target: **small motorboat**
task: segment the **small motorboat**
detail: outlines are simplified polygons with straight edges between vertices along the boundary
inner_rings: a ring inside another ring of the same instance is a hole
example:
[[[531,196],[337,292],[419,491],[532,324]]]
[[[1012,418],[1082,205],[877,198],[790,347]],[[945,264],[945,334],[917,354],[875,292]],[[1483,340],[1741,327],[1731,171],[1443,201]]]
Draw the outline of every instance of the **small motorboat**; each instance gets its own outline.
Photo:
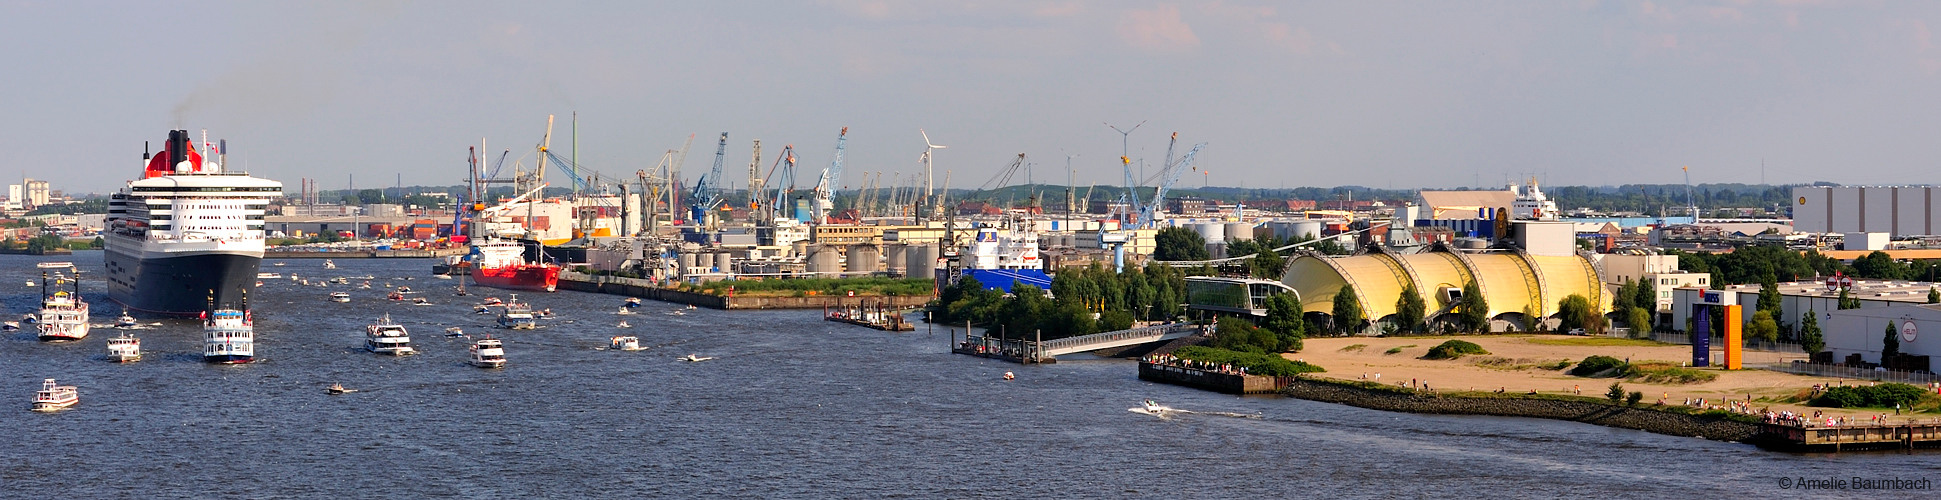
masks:
[[[395,291],[402,293],[408,293],[412,290],[407,286],[398,286]]]
[[[21,316],[20,322],[23,324],[34,324],[38,323],[38,318],[35,314],[31,313],[26,313]]]
[[[1165,416],[1177,410],[1161,405],[1150,399],[1144,399],[1141,407],[1131,408],[1127,410],[1136,413],[1142,413],[1157,416]]]
[[[698,308],[696,306],[692,304],[688,304],[685,308],[687,310],[694,310]]]
[[[502,368],[506,363],[506,358],[504,357],[503,344],[501,340],[487,337],[475,341],[471,349],[471,365],[482,368]]]
[[[138,320],[125,312],[116,319],[114,326],[117,328],[132,328],[139,325]]]
[[[445,336],[449,338],[461,337],[465,335],[461,327],[453,326],[455,327],[450,327],[445,330]]]
[[[349,284],[349,280],[344,277],[336,277],[329,280],[330,283],[337,284]]]
[[[642,303],[640,299],[636,297],[627,298],[622,307],[629,310],[640,307]]]
[[[357,287],[360,289],[371,289],[372,287],[368,281],[364,281]]]
[[[34,287],[38,286],[38,283],[32,281],[28,281],[27,283],[26,281],[26,286],[30,287]]]
[[[393,291],[387,294],[387,299],[395,301],[402,301],[404,298],[403,294],[397,291]]]
[[[701,357],[696,354],[690,354],[685,357],[679,359],[684,361],[691,362],[701,362],[711,360],[716,358],[712,357]]]
[[[635,313],[631,309],[626,307],[622,307],[616,311],[615,314],[620,315],[631,315]]]
[[[441,279],[448,280],[453,279],[448,275],[435,275],[436,279]]]
[[[14,332],[20,330],[20,323],[13,321],[7,321],[5,322],[0,322],[0,331]]]
[[[1002,380],[1015,380],[1015,374],[1010,371],[1006,371],[1002,376]]]
[[[491,312],[489,306],[479,305],[474,307],[474,312],[480,314],[486,314]]]
[[[496,297],[488,297],[481,301],[480,305],[485,306],[495,306],[502,305],[503,301]]]
[[[107,340],[108,357],[111,361],[120,362],[126,362],[139,361],[142,356],[139,339],[124,332],[119,336]]]
[[[337,395],[348,394],[358,392],[358,390],[344,387],[339,383],[334,383],[327,389],[327,393],[331,395]]]
[[[351,301],[351,295],[345,292],[334,292],[329,295],[329,299],[334,302],[347,303]]]
[[[326,259],[323,264],[324,269],[336,269],[337,267],[331,259]]]
[[[646,348],[641,346],[638,337],[634,336],[615,336],[610,339],[609,350],[632,351],[644,350]]]
[[[264,282],[259,280],[254,283],[254,287],[259,287],[263,286]]]
[[[412,301],[414,305],[432,305],[427,298],[423,297],[415,297]]]
[[[622,320],[616,326],[619,328],[631,328],[630,324],[624,320]]]
[[[272,264],[272,266],[281,267],[281,266],[285,266],[285,263],[281,262],[277,262]]]
[[[261,280],[264,279],[277,279],[282,278],[282,274],[267,272],[259,272],[257,275],[257,279]]]
[[[31,410],[38,412],[53,412],[68,408],[78,403],[78,391],[76,386],[63,386],[57,385],[55,379],[44,379],[43,388],[37,393]]]

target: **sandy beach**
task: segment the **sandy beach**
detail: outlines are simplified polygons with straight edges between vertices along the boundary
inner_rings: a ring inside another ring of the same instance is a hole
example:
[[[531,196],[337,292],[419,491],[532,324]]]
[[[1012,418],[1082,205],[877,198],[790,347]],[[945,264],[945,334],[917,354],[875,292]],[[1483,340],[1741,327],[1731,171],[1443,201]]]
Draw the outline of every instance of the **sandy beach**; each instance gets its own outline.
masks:
[[[1329,371],[1319,376],[1351,380],[1364,379],[1392,385],[1425,384],[1429,389],[1448,391],[1493,391],[1574,394],[1601,397],[1615,379],[1578,377],[1552,367],[1564,360],[1574,363],[1595,354],[1638,362],[1669,362],[1674,366],[1691,361],[1691,346],[1564,335],[1493,335],[1487,336],[1378,338],[1374,337],[1308,338],[1304,350],[1284,357],[1320,365]],[[1652,384],[1623,380],[1624,390],[1643,392],[1643,405],[1661,401],[1674,406],[1701,397],[1711,402],[1729,398],[1742,401],[1751,395],[1754,409],[1792,410],[1809,414],[1817,410],[1831,414],[1860,416],[1879,414],[1875,411],[1828,409],[1778,401],[1799,396],[1816,384],[1867,384],[1872,382],[1797,375],[1754,368],[1734,371],[1709,369],[1719,377],[1709,382],[1686,384]],[[1452,338],[1477,343],[1491,354],[1466,356],[1452,360],[1420,359],[1430,348]],[[1747,351],[1746,365],[1804,359],[1802,355]],[[1716,365],[1722,357],[1715,350],[1712,359]],[[1621,345],[1593,345],[1615,342]]]

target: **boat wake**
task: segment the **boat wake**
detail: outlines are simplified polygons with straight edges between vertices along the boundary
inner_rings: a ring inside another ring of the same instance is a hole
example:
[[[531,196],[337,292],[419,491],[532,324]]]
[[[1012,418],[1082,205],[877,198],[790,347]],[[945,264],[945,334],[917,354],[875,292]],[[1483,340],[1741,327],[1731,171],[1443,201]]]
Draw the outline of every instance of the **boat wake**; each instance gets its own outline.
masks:
[[[1201,415],[1234,418],[1255,419],[1263,419],[1263,413],[1243,413],[1218,411],[1198,412],[1190,410],[1173,408],[1164,406],[1150,406],[1127,408],[1129,412],[1155,416],[1163,419],[1170,418],[1176,415]]]

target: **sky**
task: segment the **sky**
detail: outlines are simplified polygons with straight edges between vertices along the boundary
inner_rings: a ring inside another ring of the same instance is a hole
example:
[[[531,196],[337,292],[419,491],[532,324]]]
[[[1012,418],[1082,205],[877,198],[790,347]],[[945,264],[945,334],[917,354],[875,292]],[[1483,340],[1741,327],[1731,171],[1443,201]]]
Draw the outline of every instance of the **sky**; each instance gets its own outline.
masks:
[[[1930,25],[1941,27],[1941,2],[1783,1],[1151,2],[1147,1],[457,2],[177,2],[0,0],[0,145],[14,176],[44,179],[68,193],[111,193],[139,174],[142,141],[158,144],[176,127],[229,141],[231,166],[296,187],[299,178],[315,178],[321,188],[460,184],[469,148],[480,144],[528,165],[554,114],[553,151],[609,176],[632,176],[694,136],[683,170],[690,180],[712,166],[718,134],[729,132],[724,179],[745,186],[752,139],[762,140],[764,172],[784,145],[794,144],[804,185],[830,163],[839,129],[849,127],[843,185],[854,188],[879,171],[885,184],[920,171],[925,131],[935,145],[936,185],[975,189],[1026,152],[1033,182],[1066,184],[1068,159],[1077,184],[1122,185],[1121,147],[1147,175],[1157,171],[1175,131],[1182,150],[1206,142],[1180,186],[1443,188],[1495,185],[1532,175],[1551,185],[1679,184],[1688,165],[1692,182],[1934,184],[1941,134],[1941,55]],[[569,123],[577,112],[577,148]]]

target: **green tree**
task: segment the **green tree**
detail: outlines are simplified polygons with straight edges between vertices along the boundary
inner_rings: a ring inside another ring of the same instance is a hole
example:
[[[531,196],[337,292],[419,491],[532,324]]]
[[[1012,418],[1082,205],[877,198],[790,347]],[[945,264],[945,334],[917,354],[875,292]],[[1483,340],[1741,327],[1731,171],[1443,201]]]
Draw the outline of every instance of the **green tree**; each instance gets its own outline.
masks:
[[[1777,341],[1779,327],[1769,311],[1759,310],[1754,313],[1747,337],[1751,339],[1758,339],[1770,342]]]
[[[1159,230],[1155,236],[1155,247],[1153,258],[1160,261],[1200,261],[1210,259],[1206,249],[1206,242],[1198,233],[1183,227],[1171,227]]]
[[[1802,317],[1800,331],[1800,343],[1802,348],[1806,353],[1813,354],[1821,352],[1825,348],[1824,338],[1818,323],[1816,311],[1810,308],[1808,312]]]
[[[1618,403],[1627,395],[1620,383],[1614,381],[1609,387],[1605,396],[1614,404]]]
[[[1632,328],[1632,332],[1631,336],[1634,338],[1646,338],[1651,330],[1651,320],[1652,314],[1641,308],[1635,306],[1626,308],[1624,316],[1628,325]]]
[[[1351,334],[1360,331],[1363,327],[1365,314],[1359,301],[1355,296],[1353,286],[1344,283],[1333,298],[1332,317],[1335,332],[1342,334]]]
[[[1890,359],[1898,356],[1899,352],[1898,330],[1893,321],[1889,321],[1885,329],[1881,359],[1881,364],[1886,364]]]
[[[1040,322],[1037,328],[1042,331],[1044,338],[1050,339],[1092,334],[1099,331],[1100,322],[1093,319],[1092,313],[1079,304],[1070,303],[1062,305],[1053,305],[1055,313],[1045,320]]]
[[[1488,332],[1488,316],[1489,308],[1486,298],[1481,291],[1478,283],[1472,280],[1464,285],[1459,303],[1458,312],[1464,330],[1470,332]]]
[[[1941,303],[1941,289],[1931,288],[1928,293],[1926,302],[1930,304]]]
[[[1233,316],[1223,316],[1216,320],[1215,336],[1212,342],[1213,347],[1224,349],[1247,352],[1268,353],[1281,352],[1278,338],[1272,333],[1259,328],[1247,320]]]
[[[1426,313],[1426,305],[1412,282],[1400,292],[1396,304],[1395,322],[1398,328],[1411,333],[1420,332]]]
[[[1873,279],[1886,279],[1890,280],[1903,278],[1906,271],[1906,267],[1895,261],[1883,251],[1874,251],[1862,257],[1855,259],[1852,266],[1857,277]]]
[[[1117,331],[1131,328],[1134,321],[1133,315],[1129,311],[1110,310],[1101,313],[1097,322],[1099,331]]]
[[[1840,310],[1859,309],[1861,305],[1858,299],[1850,296],[1848,289],[1844,287],[1840,289],[1837,299],[1837,308]]]
[[[1302,349],[1305,335],[1305,326],[1303,306],[1293,292],[1283,292],[1267,298],[1267,313],[1263,323],[1264,327],[1278,336],[1283,351],[1298,351]]]
[[[1579,294],[1571,294],[1558,302],[1558,313],[1561,323],[1558,328],[1560,332],[1575,328],[1581,328],[1588,334],[1601,334],[1605,327],[1605,319],[1603,315],[1589,299]]]
[[[1776,280],[1770,278],[1763,282],[1758,297],[1757,308],[1758,312],[1770,312],[1769,316],[1774,322],[1775,329],[1773,333],[1777,334],[1778,322],[1785,318],[1783,311],[1782,298]]]
[[[102,249],[105,247],[105,243],[102,237],[96,236],[89,244],[89,248],[94,249]],[[1931,292],[1931,298],[1934,294]]]

